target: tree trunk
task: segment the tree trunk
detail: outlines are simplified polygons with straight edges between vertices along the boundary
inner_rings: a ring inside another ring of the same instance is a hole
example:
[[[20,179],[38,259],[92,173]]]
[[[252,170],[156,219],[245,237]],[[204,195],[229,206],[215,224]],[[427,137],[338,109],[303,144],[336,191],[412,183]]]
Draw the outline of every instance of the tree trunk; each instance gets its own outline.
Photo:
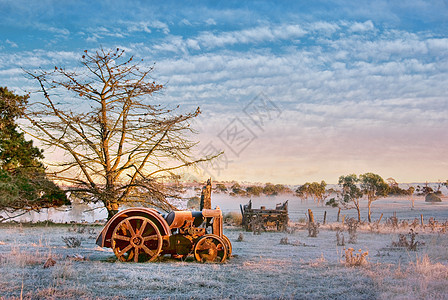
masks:
[[[358,222],[361,222],[360,209],[359,199],[357,202],[355,199],[355,206],[357,210],[358,218]]]
[[[105,206],[107,210],[108,214],[107,220],[110,220],[118,211],[119,206],[117,202],[115,201],[106,201]]]
[[[368,204],[368,220],[370,224],[371,222],[371,201],[369,201]]]

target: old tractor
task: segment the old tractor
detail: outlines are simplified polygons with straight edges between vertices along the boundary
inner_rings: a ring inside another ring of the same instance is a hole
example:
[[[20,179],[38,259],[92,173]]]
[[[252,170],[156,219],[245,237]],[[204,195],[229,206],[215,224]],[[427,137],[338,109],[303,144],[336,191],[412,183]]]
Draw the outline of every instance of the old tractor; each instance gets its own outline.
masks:
[[[203,209],[199,211],[173,211],[166,214],[161,214],[156,209],[139,207],[126,209],[113,216],[107,223],[96,240],[98,246],[112,248],[117,258],[121,261],[146,262],[155,260],[164,255],[170,255],[175,258],[184,259],[192,255],[198,262],[223,262],[231,255],[232,247],[230,240],[223,233],[223,221],[221,209]]]

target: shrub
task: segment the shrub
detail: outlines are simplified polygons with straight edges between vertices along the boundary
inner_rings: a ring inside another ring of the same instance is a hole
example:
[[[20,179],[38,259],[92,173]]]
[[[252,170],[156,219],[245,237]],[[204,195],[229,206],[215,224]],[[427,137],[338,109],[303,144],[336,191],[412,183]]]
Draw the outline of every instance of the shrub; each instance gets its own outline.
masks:
[[[343,233],[339,230],[336,231],[337,246],[345,246],[345,242]]]
[[[398,242],[392,242],[392,246],[395,247],[405,248],[411,251],[415,251],[417,250],[417,246],[423,244],[423,243],[416,241],[416,237],[418,233],[417,233],[412,229],[411,228],[408,234],[408,235],[410,239],[409,242],[405,234],[399,234],[399,238]]]
[[[309,222],[307,227],[309,234],[308,236],[311,237],[317,237],[318,233],[319,233],[319,229],[320,225],[319,223]]]
[[[349,249],[345,249],[345,264],[349,266],[360,266],[365,265],[369,262],[367,260],[368,252],[368,251],[363,252],[361,248],[357,251],[360,253],[354,253],[354,249],[352,248],[347,248]]]
[[[192,209],[199,210],[200,208],[200,198],[196,196],[191,198],[190,198],[187,203],[187,207],[188,209]]]
[[[349,218],[347,221],[348,231],[349,235],[349,239],[348,243],[353,243],[353,244],[357,242],[357,229],[359,225],[359,223],[353,218]]]
[[[226,213],[223,217],[224,223],[232,225],[236,225],[238,226],[242,224],[242,217],[241,213],[235,212],[228,212],[230,213]]]
[[[80,247],[82,240],[76,237],[62,237],[63,241],[64,241],[68,248],[73,248]]]

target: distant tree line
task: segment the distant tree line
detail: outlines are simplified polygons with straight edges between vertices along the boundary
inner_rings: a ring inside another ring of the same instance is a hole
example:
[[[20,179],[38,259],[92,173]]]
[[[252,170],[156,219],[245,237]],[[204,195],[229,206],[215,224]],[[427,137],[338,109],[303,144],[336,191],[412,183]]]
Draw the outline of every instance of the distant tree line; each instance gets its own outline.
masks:
[[[406,195],[412,197],[415,190],[415,188],[411,186],[407,189],[400,188],[397,182],[392,178],[387,179],[387,183],[380,175],[372,173],[365,173],[358,176],[355,174],[344,175],[339,177],[338,184],[341,189],[336,197],[330,199],[326,204],[334,207],[343,208],[350,208],[351,204],[357,211],[358,221],[361,221],[360,204],[360,199],[366,199],[368,208],[368,221],[371,222],[371,204],[378,199],[390,195]]]
[[[266,183],[264,186],[260,185],[251,185],[245,187],[235,181],[228,189],[225,184],[221,183],[216,184],[214,190],[217,192],[228,193],[232,196],[242,196],[246,197],[255,196],[255,197],[264,195],[267,196],[274,196],[282,194],[292,193],[291,189],[285,185],[279,184]]]

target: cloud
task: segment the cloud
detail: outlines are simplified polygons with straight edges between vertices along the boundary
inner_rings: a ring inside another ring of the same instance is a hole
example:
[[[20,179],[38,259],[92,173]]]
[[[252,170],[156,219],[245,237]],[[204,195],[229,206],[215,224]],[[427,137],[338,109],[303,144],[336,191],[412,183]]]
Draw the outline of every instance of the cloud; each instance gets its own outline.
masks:
[[[18,46],[15,42],[11,41],[8,39],[6,39],[5,43],[6,41],[6,45],[7,44],[13,48],[18,48]]]
[[[185,19],[182,19],[179,23],[182,25],[188,26],[192,26],[193,24],[188,20],[184,18]]]
[[[216,34],[211,32],[204,32],[195,38],[202,47],[209,48],[223,47],[228,45],[243,44],[256,43],[271,42],[279,40],[299,38],[305,35],[307,32],[298,25],[280,25],[276,26],[263,26],[230,32],[224,32]]]
[[[446,87],[448,83],[448,38],[428,32],[416,32],[387,28],[373,21],[360,22],[344,21],[293,22],[277,23],[261,22],[254,26],[240,26],[240,30],[230,30],[217,26],[223,19],[217,19],[212,30],[198,32],[197,22],[189,25],[185,21],[181,26],[188,26],[189,34],[180,35],[175,27],[172,34],[169,27],[180,23],[138,21],[123,22],[116,28],[90,26],[86,32],[87,40],[121,44],[137,57],[145,58],[149,65],[156,59],[156,71],[152,74],[155,80],[166,85],[166,90],[159,96],[167,105],[181,104],[184,110],[200,105],[204,112],[198,127],[201,129],[200,140],[213,141],[226,123],[236,116],[250,124],[250,120],[243,112],[245,106],[262,91],[282,109],[281,118],[269,121],[263,131],[256,131],[257,138],[227,174],[229,178],[243,168],[246,175],[254,178],[263,172],[267,177],[278,168],[287,171],[284,176],[310,176],[338,176],[344,169],[344,165],[361,169],[370,166],[384,170],[398,162],[419,160],[419,150],[432,161],[444,159],[439,149],[448,145]],[[15,87],[20,86],[20,68],[49,68],[57,64],[75,66],[80,54],[72,51],[38,51],[0,52],[0,81]],[[292,169],[302,167],[308,171],[299,172]],[[263,167],[255,164],[264,160]],[[412,172],[411,166],[403,169]]]
[[[375,28],[372,21],[370,20],[367,21],[362,23],[356,22],[351,25],[349,29],[350,32],[355,33],[360,33],[368,31],[372,31]]]
[[[170,33],[170,31],[169,27],[166,23],[156,20],[151,22],[151,27],[161,30],[164,34],[166,34]]]
[[[316,32],[319,34],[331,35],[339,30],[340,30],[340,26],[334,23],[326,22],[322,21],[318,21],[310,24],[306,27],[311,31]]]
[[[210,26],[211,25],[217,25],[216,21],[212,18],[207,18],[209,19],[205,20],[205,23]]]
[[[156,45],[151,48],[157,53],[164,52],[181,53],[185,54],[189,52],[189,50],[197,51],[202,49],[210,51],[216,48],[224,48],[228,46],[241,45],[247,45],[252,46],[268,42],[273,43],[284,40],[293,40],[304,36],[306,32],[302,27],[296,24],[281,24],[283,25],[269,26],[261,26],[235,31],[215,33],[214,32],[206,31],[199,33],[198,35],[187,38],[177,35],[168,35],[166,38]]]
[[[159,76],[168,82],[164,98],[169,102],[185,105],[200,105],[204,113],[201,129],[200,140],[214,141],[230,116],[241,116],[243,109],[252,98],[262,91],[284,110],[280,119],[271,121],[263,132],[258,131],[256,140],[220,178],[237,179],[235,174],[245,174],[242,178],[260,178],[260,174],[271,173],[275,170],[282,170],[283,183],[292,178],[300,182],[313,178],[333,181],[346,171],[360,173],[375,170],[395,176],[404,180],[411,180],[414,166],[406,162],[422,159],[440,160],[444,157],[438,149],[448,146],[448,137],[446,132],[448,104],[445,100],[445,88],[448,83],[446,40],[428,36],[403,32],[384,31],[364,36],[341,34],[329,41],[317,39],[317,44],[292,48],[280,54],[268,51],[211,51],[196,55],[189,55],[159,61],[157,71]],[[295,172],[289,167],[295,165],[312,171],[316,174]],[[344,27],[333,26],[336,31],[323,30],[322,34],[342,32]],[[251,163],[253,161],[263,161],[263,168]],[[430,144],[431,148],[422,156],[421,151]],[[441,167],[431,165],[435,174]],[[289,163],[282,163],[275,158],[281,158]],[[433,140],[441,141],[437,146]]]
[[[138,23],[132,22],[134,23],[129,24],[127,30],[130,32],[140,32],[151,33],[151,30],[148,22],[136,22]]]
[[[50,26],[44,23],[34,23],[34,27],[39,30],[48,32],[53,33],[60,37],[67,37],[70,35],[70,31],[67,29],[62,27],[58,27]]]
[[[87,36],[86,41],[96,43],[100,40],[102,40],[108,38],[117,38],[121,39],[126,37],[127,33],[123,32],[121,28],[117,27],[110,29],[104,26],[100,26],[98,27],[93,27],[87,28],[86,33]]]

